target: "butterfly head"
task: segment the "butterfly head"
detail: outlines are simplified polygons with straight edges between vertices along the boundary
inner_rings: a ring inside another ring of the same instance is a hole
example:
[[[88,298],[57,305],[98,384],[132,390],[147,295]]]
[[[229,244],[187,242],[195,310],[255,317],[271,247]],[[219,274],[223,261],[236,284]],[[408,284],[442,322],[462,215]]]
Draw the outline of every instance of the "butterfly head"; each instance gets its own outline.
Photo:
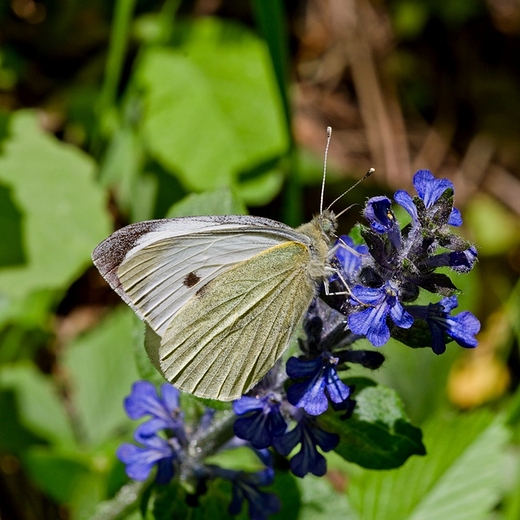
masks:
[[[330,242],[333,237],[335,237],[335,232],[337,228],[337,219],[333,211],[329,209],[325,209],[317,216],[313,219],[320,231],[326,241]]]

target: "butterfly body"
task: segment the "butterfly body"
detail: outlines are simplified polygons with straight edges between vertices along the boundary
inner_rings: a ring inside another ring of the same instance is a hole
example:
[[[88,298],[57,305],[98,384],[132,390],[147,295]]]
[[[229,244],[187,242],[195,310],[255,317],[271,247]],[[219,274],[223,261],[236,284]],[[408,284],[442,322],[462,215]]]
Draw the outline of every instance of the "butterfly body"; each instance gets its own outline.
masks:
[[[155,341],[148,341],[147,350],[153,363],[166,379],[180,389],[200,396],[227,401],[237,399],[263,377],[285,350],[292,334],[317,293],[320,283],[329,277],[332,269],[329,264],[330,239],[337,223],[331,211],[325,211],[306,224],[295,229],[270,219],[246,216],[223,216],[189,217],[149,221],[130,225],[117,231],[98,246],[93,253],[94,263],[108,283],[150,328],[157,336]]]

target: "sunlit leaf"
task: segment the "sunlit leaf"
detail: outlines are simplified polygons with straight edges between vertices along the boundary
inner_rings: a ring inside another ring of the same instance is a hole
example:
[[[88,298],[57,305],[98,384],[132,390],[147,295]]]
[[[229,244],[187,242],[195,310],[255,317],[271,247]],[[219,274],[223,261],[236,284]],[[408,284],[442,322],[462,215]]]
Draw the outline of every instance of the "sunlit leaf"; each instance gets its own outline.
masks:
[[[318,422],[326,430],[340,435],[340,444],[334,449],[337,453],[347,460],[368,468],[386,469],[398,467],[404,463],[411,455],[424,455],[425,451],[421,439],[421,431],[411,424],[404,410],[403,404],[394,390],[380,386],[367,386],[356,392],[354,396],[356,403],[352,417],[343,419],[340,413],[330,410],[318,418]]]
[[[0,269],[0,292],[10,298],[20,298],[37,289],[65,289],[90,263],[91,250],[110,232],[109,218],[105,210],[105,194],[95,183],[93,161],[85,154],[72,146],[61,143],[53,137],[43,132],[38,126],[35,114],[27,111],[20,111],[11,116],[10,135],[3,145],[3,152],[0,156],[0,183],[9,188],[13,204],[22,215],[20,222],[23,248],[22,263]]]
[[[193,190],[205,190],[235,183],[239,172],[283,153],[287,146],[282,108],[267,51],[261,40],[240,26],[204,17],[182,27],[177,48],[151,48],[143,53],[137,73],[138,82],[144,89],[144,115],[143,126],[148,148],[157,160],[172,173],[178,176],[186,187]]]
[[[196,194],[191,194],[172,206],[168,212],[167,217],[180,217],[185,216],[208,215],[247,214],[247,209],[239,198],[234,195],[228,188],[221,188],[213,191]]]
[[[477,520],[486,518],[497,502],[504,484],[503,477],[505,458],[504,448],[508,438],[507,430],[499,419],[494,420],[489,413],[476,413],[471,415],[455,417],[438,416],[432,419],[424,430],[428,455],[423,458],[412,458],[402,468],[392,471],[360,471],[353,474],[348,494],[350,502],[361,518],[380,520],[395,518],[406,520],[464,520],[468,519]]]

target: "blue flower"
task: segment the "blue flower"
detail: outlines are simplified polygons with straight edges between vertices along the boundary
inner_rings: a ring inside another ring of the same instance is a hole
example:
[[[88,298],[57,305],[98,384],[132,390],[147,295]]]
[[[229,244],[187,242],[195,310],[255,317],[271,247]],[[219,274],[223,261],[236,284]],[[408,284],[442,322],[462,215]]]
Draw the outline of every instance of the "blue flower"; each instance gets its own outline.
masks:
[[[272,443],[273,437],[281,435],[285,432],[287,425],[280,412],[280,403],[273,399],[273,395],[267,395],[259,399],[245,396],[241,398],[233,403],[233,409],[236,414],[240,416],[245,415],[245,417],[237,418],[234,424],[234,432],[236,436],[242,439],[248,440],[254,448],[260,449],[269,447]]]
[[[369,223],[372,230],[379,234],[387,234],[392,245],[397,249],[399,249],[401,244],[401,236],[399,224],[391,208],[392,203],[389,198],[385,196],[377,196],[369,199],[366,204],[364,212],[365,217]]]
[[[227,470],[229,474],[229,479],[232,483],[232,501],[227,511],[232,515],[236,515],[240,513],[244,501],[248,502],[248,509],[250,520],[265,520],[271,515],[277,513],[280,509],[280,503],[277,496],[260,490],[258,486],[264,486],[269,485],[273,482],[274,472],[270,467],[255,473],[250,473]]]
[[[351,298],[350,303],[358,306],[360,301],[366,304],[368,307],[360,311],[351,313],[348,317],[348,325],[351,331],[356,334],[365,335],[373,345],[378,346],[384,345],[390,337],[390,331],[386,321],[389,315],[397,327],[410,328],[413,323],[413,318],[403,307],[399,301],[398,296],[398,291],[390,282],[386,282],[381,288],[369,288],[358,285],[352,288],[353,297]]]
[[[439,199],[447,189],[455,190],[452,182],[447,179],[436,179],[429,170],[418,170],[414,176],[413,183],[419,197],[424,203],[427,210],[433,208]],[[411,196],[405,190],[399,190],[394,194],[394,198],[412,217],[413,223],[417,224],[419,220],[417,208]],[[456,208],[452,208],[447,224],[454,226],[460,226],[462,222],[460,211]]]
[[[326,411],[328,407],[328,398],[334,403],[339,404],[344,403],[349,397],[351,389],[340,380],[336,370],[338,359],[324,352],[320,357],[310,360],[301,360],[292,356],[287,362],[286,369],[288,376],[294,379],[305,378],[302,382],[294,383],[287,391],[287,398],[290,404],[303,409],[310,415],[316,416]]]
[[[336,241],[335,248],[335,257],[338,261],[341,272],[346,281],[352,280],[361,267],[363,262],[363,255],[368,255],[368,247],[364,244],[355,244],[351,237],[347,235],[343,235]],[[337,279],[337,275],[334,275],[330,281]]]
[[[455,316],[450,315],[451,311],[458,306],[458,301],[456,296],[451,296],[442,299],[439,303],[431,303],[426,306],[409,306],[408,310],[416,317],[427,321],[432,337],[432,350],[437,354],[443,353],[446,349],[446,345],[445,336],[446,334],[454,340],[461,346],[465,348],[473,348],[477,346],[478,342],[474,336],[480,331],[480,323],[476,317],[469,311],[462,312]]]
[[[319,428],[314,421],[303,415],[296,425],[296,427],[282,436],[274,438],[273,444],[276,450],[284,456],[288,456],[295,447],[299,444],[302,446],[299,452],[290,459],[290,467],[292,472],[295,476],[302,477],[309,473],[319,476],[323,476],[326,472],[326,460],[317,450],[318,445],[325,453],[335,448],[339,442],[339,436],[325,431]]]
[[[140,432],[136,431],[135,439],[145,447],[138,446],[128,443],[121,444],[116,453],[117,457],[126,465],[126,472],[129,477],[135,480],[142,481],[147,480],[154,465],[157,465],[156,483],[165,484],[171,480],[174,474],[174,461],[178,456],[172,445],[166,440],[156,435],[145,436]]]
[[[475,247],[471,245],[471,247],[463,251],[445,252],[426,258],[423,263],[426,267],[433,268],[446,266],[457,272],[466,273],[472,269],[477,259],[478,254]]]
[[[180,392],[169,384],[162,384],[161,389],[162,399],[158,394],[153,384],[147,381],[138,381],[132,385],[132,389],[131,393],[124,401],[124,406],[127,413],[130,418],[136,420],[141,418],[147,415],[151,415],[151,419],[139,426],[139,430],[144,436],[153,434],[161,430],[171,430],[181,443],[185,443],[185,435],[182,417],[179,404],[179,398]]]

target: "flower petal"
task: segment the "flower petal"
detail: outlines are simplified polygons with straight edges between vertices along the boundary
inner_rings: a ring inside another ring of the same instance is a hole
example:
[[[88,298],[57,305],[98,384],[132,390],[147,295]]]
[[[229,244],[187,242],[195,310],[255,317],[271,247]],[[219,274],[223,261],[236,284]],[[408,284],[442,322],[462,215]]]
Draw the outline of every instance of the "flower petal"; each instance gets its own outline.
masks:
[[[414,176],[413,180],[413,184],[419,196],[424,202],[426,208],[430,208],[441,196],[447,189],[454,188],[453,183],[447,179],[436,179],[429,170],[418,170]]]
[[[448,221],[448,224],[452,226],[461,226],[463,222],[462,217],[460,212],[457,208],[453,208]]]
[[[413,222],[418,222],[418,215],[417,208],[412,198],[406,191],[402,190],[397,190],[394,195],[394,200],[400,205],[411,215]]]
[[[393,321],[398,327],[407,329],[411,327],[414,321],[413,316],[406,311],[401,304],[397,301],[394,305],[390,307],[390,313],[389,311],[390,316]]]

